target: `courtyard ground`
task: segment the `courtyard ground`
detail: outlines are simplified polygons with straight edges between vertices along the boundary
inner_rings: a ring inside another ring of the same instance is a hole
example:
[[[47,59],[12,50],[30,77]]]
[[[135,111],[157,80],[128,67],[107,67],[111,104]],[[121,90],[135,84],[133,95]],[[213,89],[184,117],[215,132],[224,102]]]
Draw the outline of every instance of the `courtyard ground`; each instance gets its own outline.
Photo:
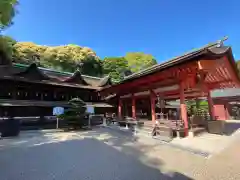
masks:
[[[240,138],[237,136],[231,144],[219,153],[208,158],[163,144],[159,144],[157,140],[145,137],[140,138],[132,137],[120,132],[104,128],[96,128],[91,131],[73,132],[55,132],[43,133],[39,132],[21,133],[20,137],[0,140],[0,179],[3,180],[90,180],[132,180],[136,179],[141,180],[178,179],[197,179],[220,180],[240,179]]]

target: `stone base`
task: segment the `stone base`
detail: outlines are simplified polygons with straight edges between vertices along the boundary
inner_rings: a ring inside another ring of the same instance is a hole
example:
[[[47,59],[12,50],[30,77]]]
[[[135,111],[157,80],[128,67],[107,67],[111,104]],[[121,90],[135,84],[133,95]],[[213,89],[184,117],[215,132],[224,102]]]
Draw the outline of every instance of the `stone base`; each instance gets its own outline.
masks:
[[[194,133],[191,131],[188,132],[188,137],[194,137]]]

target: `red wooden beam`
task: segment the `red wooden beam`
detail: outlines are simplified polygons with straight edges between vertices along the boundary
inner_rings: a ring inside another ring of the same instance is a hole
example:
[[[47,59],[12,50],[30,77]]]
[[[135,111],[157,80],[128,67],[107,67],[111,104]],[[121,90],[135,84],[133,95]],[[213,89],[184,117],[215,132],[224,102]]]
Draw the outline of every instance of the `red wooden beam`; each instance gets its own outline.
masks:
[[[185,78],[187,74],[189,74],[190,71],[194,73],[196,69],[196,64],[195,62],[191,62],[193,63],[184,64],[177,67],[173,67],[169,68],[169,69],[154,73],[155,74],[148,75],[144,77],[138,78],[140,79],[135,79],[129,82],[127,82],[105,89],[102,90],[103,93],[104,91],[111,92],[116,92],[118,89],[122,91],[124,89],[130,89],[134,87],[141,86],[148,84],[156,83],[156,82],[165,80],[166,78],[170,78],[181,79]]]

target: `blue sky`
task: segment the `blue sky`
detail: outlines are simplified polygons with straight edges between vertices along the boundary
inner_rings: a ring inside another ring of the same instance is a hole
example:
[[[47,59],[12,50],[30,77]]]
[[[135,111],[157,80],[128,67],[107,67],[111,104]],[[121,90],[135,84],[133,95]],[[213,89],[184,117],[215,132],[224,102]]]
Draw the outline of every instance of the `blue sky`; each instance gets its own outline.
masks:
[[[106,56],[123,56],[128,52],[143,52],[151,54],[157,58],[158,62],[164,61],[172,57],[179,55],[193,48],[197,48],[210,42],[213,42],[227,35],[230,39],[225,43],[232,46],[234,55],[236,59],[240,59],[240,16],[239,12],[240,0],[145,0],[49,0],[20,0],[20,4],[18,7],[19,14],[14,18],[14,25],[4,33],[14,37],[17,41],[30,41],[38,44],[49,45],[77,44],[81,46],[86,46],[91,48],[102,58]]]

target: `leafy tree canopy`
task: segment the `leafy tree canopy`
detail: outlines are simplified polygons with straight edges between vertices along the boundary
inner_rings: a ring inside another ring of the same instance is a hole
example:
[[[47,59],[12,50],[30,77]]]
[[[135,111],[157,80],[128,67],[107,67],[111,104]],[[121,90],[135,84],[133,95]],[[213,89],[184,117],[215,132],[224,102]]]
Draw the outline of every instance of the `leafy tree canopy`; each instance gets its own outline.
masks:
[[[0,0],[0,29],[5,29],[3,28],[7,27],[12,24],[12,19],[15,15],[16,14],[16,10],[15,8],[18,3],[18,1],[16,0]]]
[[[96,55],[96,53],[89,48],[76,45],[54,46],[47,46],[37,45],[31,42],[18,42],[14,43],[9,43],[4,46],[11,47],[15,52],[11,54],[13,62],[27,64],[36,63],[43,67],[50,68],[62,71],[74,72],[78,66],[81,66],[82,72],[84,74],[95,76],[102,76],[102,68],[100,59]]]
[[[6,36],[0,36],[0,51],[6,53],[7,57],[16,63],[29,64],[35,63],[42,67],[54,69],[61,71],[73,72],[79,67],[81,68],[81,72],[86,75],[101,77],[104,75],[110,75],[114,81],[121,81],[124,77],[144,68],[154,65],[157,61],[150,55],[142,53],[129,53],[124,57],[107,57],[101,60],[92,49],[72,44],[61,46],[48,46],[38,45],[34,43],[30,42],[17,42],[10,37]]]
[[[0,52],[4,54],[6,59],[5,61],[9,61],[4,63],[7,64],[11,63],[11,59],[14,52],[14,48],[13,47],[16,42],[15,40],[8,36],[0,36]]]
[[[102,62],[104,74],[109,74],[115,81],[119,81],[123,79],[124,75],[123,73],[127,70],[128,70],[128,63],[124,57],[107,57],[105,58],[104,58],[103,62]]]
[[[157,64],[157,62],[152,55],[143,53],[141,52],[134,52],[130,53],[127,53],[125,57],[125,58],[127,61],[131,71],[133,72],[137,72],[143,69],[147,68],[156,64]]]

